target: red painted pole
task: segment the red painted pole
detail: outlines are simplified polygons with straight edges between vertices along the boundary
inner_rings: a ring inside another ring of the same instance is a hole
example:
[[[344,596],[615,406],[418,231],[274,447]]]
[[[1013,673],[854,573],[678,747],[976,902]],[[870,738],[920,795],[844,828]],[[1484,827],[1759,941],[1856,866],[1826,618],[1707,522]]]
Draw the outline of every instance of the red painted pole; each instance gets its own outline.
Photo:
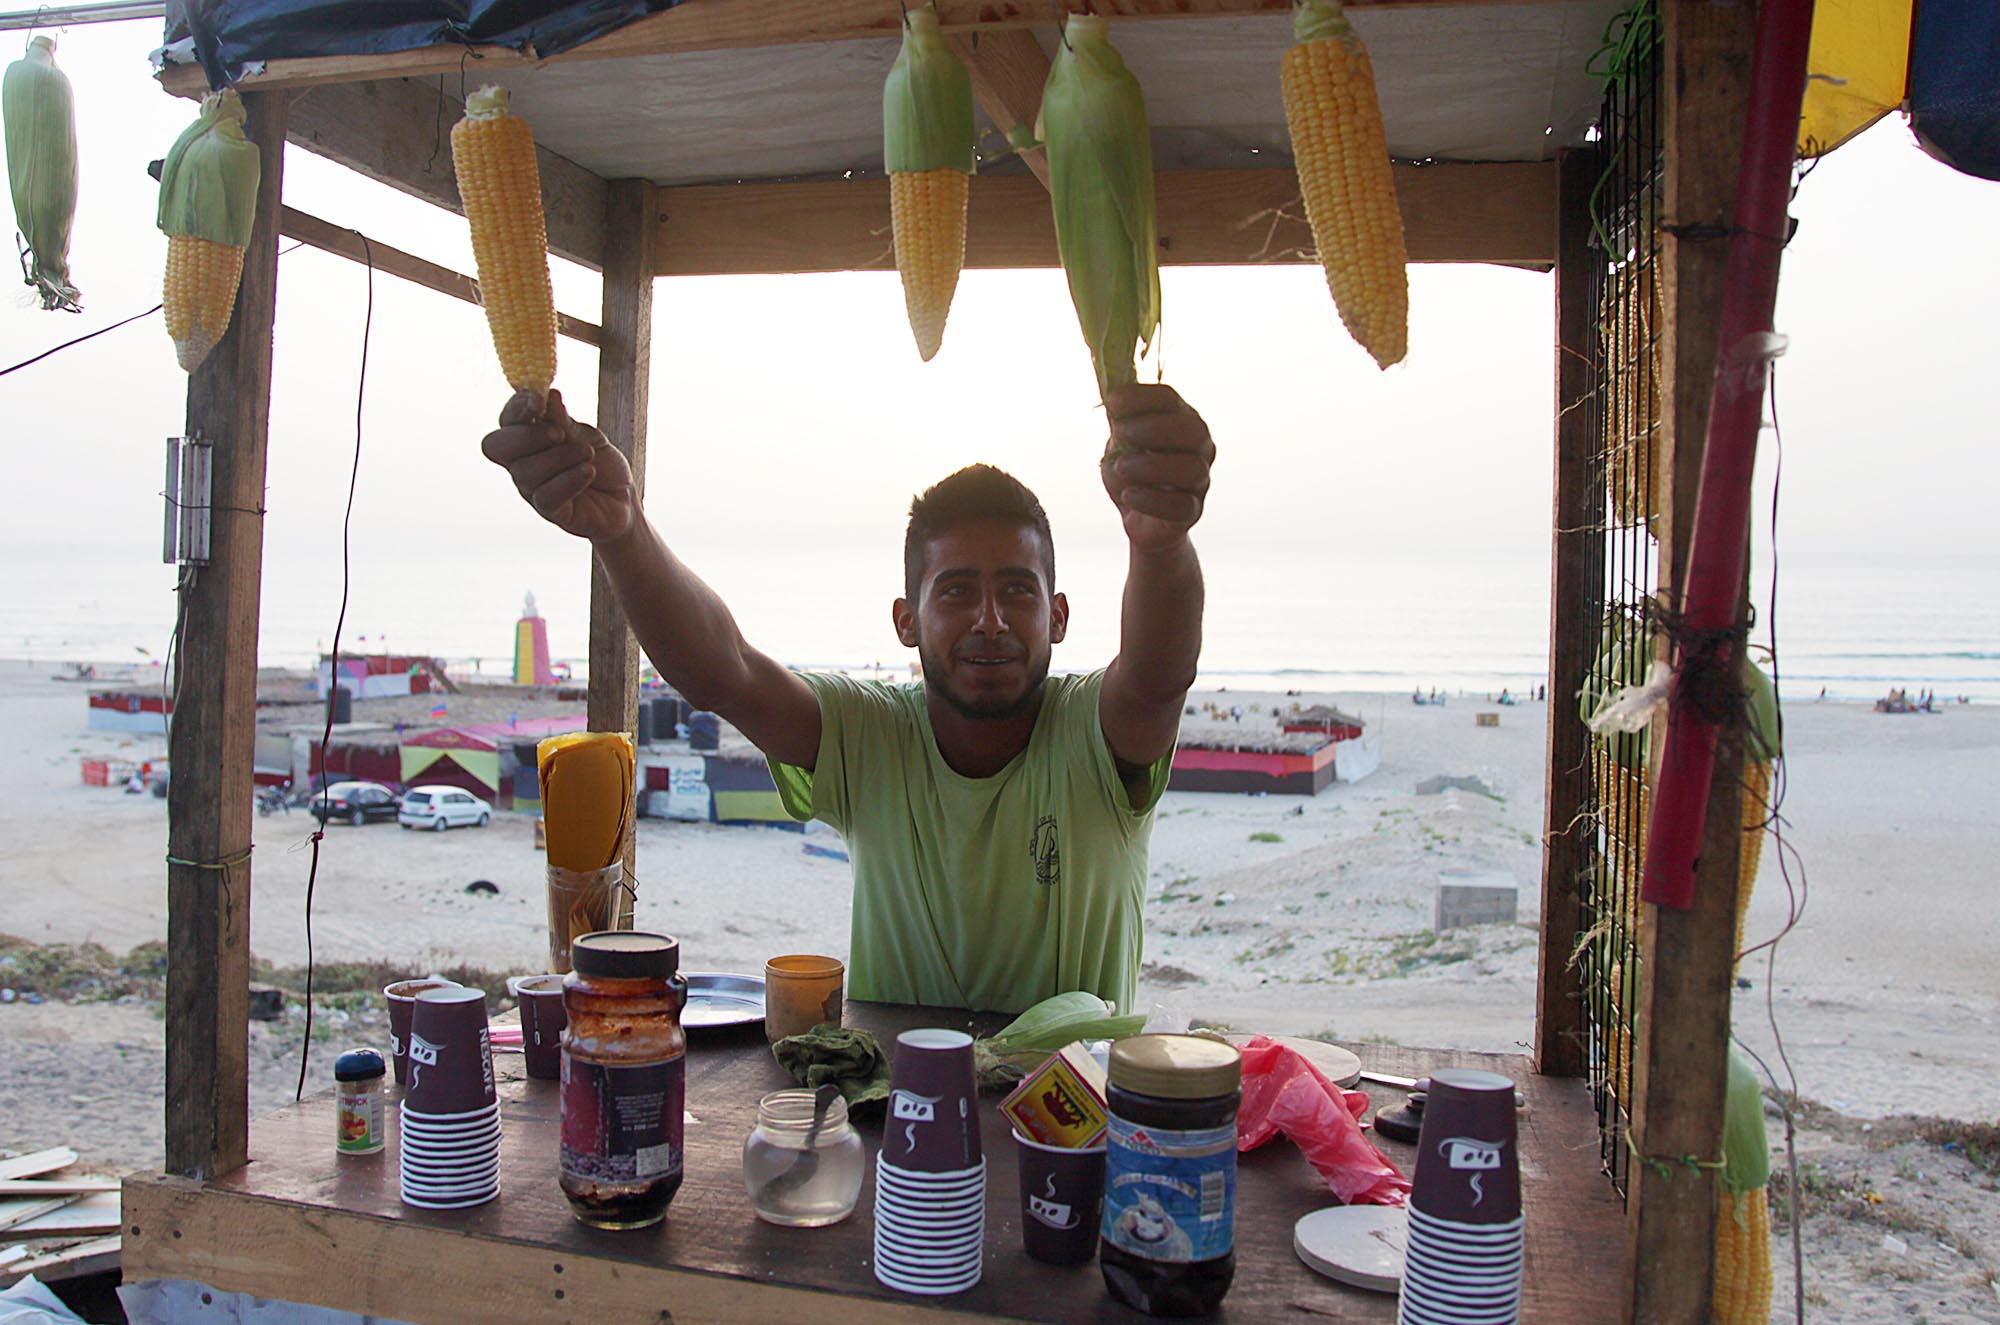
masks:
[[[1740,624],[1742,586],[1747,566],[1752,479],[1762,412],[1781,254],[1789,229],[1788,207],[1801,107],[1806,81],[1813,0],[1763,0],[1759,13],[1742,158],[1739,169],[1707,436],[1680,612],[1689,640],[1716,651],[1699,664],[1733,679],[1741,666],[1735,641],[1713,644],[1721,632]],[[1691,909],[1714,772],[1718,727],[1693,706],[1684,690],[1690,659],[1684,648],[1675,657],[1675,681],[1649,829],[1642,900],[1679,909]]]

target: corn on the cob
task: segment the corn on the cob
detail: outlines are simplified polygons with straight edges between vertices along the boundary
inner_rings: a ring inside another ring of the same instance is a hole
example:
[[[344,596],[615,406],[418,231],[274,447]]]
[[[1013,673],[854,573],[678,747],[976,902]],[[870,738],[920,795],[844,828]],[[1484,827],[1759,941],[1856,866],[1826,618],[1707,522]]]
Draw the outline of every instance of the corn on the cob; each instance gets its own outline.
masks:
[[[1782,751],[1775,689],[1767,674],[1747,655],[1742,661],[1747,716],[1740,823],[1744,835],[1740,845],[1737,900],[1736,954],[1743,953],[1747,910],[1757,877],[1763,842],[1772,812],[1769,802],[1773,763]]]
[[[1769,1325],[1772,1288],[1771,1245],[1767,1190],[1770,1158],[1756,1073],[1738,1050],[1731,1049],[1724,1117],[1724,1165],[1720,1184],[1714,1267],[1714,1318],[1717,1325]]]
[[[1405,242],[1371,62],[1364,44],[1353,32],[1337,0],[1305,0],[1295,12],[1295,39],[1281,63],[1281,86],[1294,157],[1308,219],[1338,314],[1354,339],[1384,368],[1402,360],[1406,354],[1408,307]]]
[[[969,73],[944,41],[934,7],[926,6],[907,14],[901,50],[885,82],[883,97],[885,167],[890,177],[892,230],[896,260],[905,295],[907,315],[922,359],[928,362],[938,351],[963,261],[970,174],[975,170],[975,126]]]
[[[1091,352],[1101,396],[1136,380],[1135,351],[1150,345],[1160,319],[1157,225],[1150,137],[1141,89],[1108,39],[1106,21],[1098,16],[1070,15],[1046,84],[1037,135],[1045,143],[1059,252],[1083,334]]]
[[[178,137],[164,161],[157,221],[169,242],[162,303],[166,327],[183,370],[193,371],[227,331],[253,225],[261,170],[258,147],[243,134],[245,111],[236,92],[226,89],[203,99],[196,121]]]
[[[557,325],[547,258],[546,227],[533,137],[527,122],[508,110],[509,95],[504,88],[487,85],[468,97],[464,116],[452,129],[451,144],[458,189],[470,230],[481,294],[490,332],[505,378],[511,387],[545,396],[555,378]]]
[[[77,152],[72,89],[67,78],[53,62],[54,40],[44,34],[31,38],[25,56],[8,66],[0,82],[0,118],[4,118],[5,150],[16,226],[29,251],[24,261],[26,283],[36,289],[44,310],[80,311],[80,293],[70,282],[68,251],[77,199]]]

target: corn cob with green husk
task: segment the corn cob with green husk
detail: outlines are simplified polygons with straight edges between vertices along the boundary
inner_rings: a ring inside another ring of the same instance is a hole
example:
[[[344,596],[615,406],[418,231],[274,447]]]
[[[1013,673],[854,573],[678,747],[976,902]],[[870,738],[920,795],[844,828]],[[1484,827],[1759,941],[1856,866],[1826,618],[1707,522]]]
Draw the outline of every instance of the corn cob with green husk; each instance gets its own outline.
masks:
[[[547,253],[546,226],[534,140],[527,122],[510,112],[507,89],[487,85],[467,98],[464,115],[451,132],[455,175],[474,250],[482,303],[502,372],[511,387],[545,397],[556,375],[557,325]]]
[[[1747,910],[1758,874],[1762,846],[1771,812],[1769,800],[1773,766],[1781,751],[1776,692],[1768,676],[1746,654],[1742,664],[1748,722],[1743,757],[1743,791],[1740,820],[1743,835],[1739,855],[1735,952],[1742,954]]]
[[[1724,1113],[1723,1158],[1714,1261],[1714,1319],[1717,1325],[1769,1325],[1773,1285],[1768,1197],[1769,1152],[1760,1091],[1755,1072],[1739,1050],[1731,1048]]]
[[[54,40],[45,34],[30,39],[25,56],[8,66],[0,83],[0,118],[4,118],[5,151],[16,226],[28,252],[23,256],[25,282],[36,289],[44,310],[80,311],[80,292],[69,282],[68,251],[77,199],[77,156],[73,96],[69,80],[53,62]]]
[[[975,1041],[975,1062],[983,1085],[1019,1079],[1027,1068],[1077,1040],[1114,1039],[1139,1033],[1147,1018],[1142,1014],[1117,1014],[1111,1005],[1088,991],[1073,991],[1051,997],[1031,1007],[995,1035]]]
[[[1151,140],[1141,89],[1108,39],[1106,21],[1098,16],[1070,15],[1044,90],[1037,135],[1045,145],[1059,252],[1083,334],[1091,353],[1101,396],[1136,380],[1135,357],[1150,345],[1161,317]]]
[[[893,242],[909,320],[922,359],[927,362],[937,353],[963,262],[970,174],[975,170],[975,126],[969,73],[944,41],[934,7],[928,5],[907,14],[901,50],[883,86],[884,163],[890,179]]]
[[[1281,86],[1295,163],[1307,216],[1337,311],[1352,336],[1383,369],[1404,359],[1407,347],[1408,300],[1404,235],[1370,57],[1364,45],[1351,28],[1338,0],[1304,0],[1294,14],[1295,41],[1281,62]]]
[[[157,222],[169,240],[163,295],[164,322],[183,370],[192,371],[219,342],[229,325],[253,224],[261,170],[259,150],[242,132],[246,112],[235,90],[226,89],[203,99],[196,121],[183,132],[170,149],[163,164]]]

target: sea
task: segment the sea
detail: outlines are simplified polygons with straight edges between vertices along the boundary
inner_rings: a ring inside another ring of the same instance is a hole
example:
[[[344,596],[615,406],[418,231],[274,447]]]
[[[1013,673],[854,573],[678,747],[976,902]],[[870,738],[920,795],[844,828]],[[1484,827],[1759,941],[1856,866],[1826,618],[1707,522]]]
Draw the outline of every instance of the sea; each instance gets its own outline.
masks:
[[[1551,611],[1547,562],[1375,555],[1344,568],[1297,570],[1204,548],[1208,593],[1199,687],[1266,691],[1485,694],[1529,694],[1546,681]],[[1895,688],[1932,691],[1940,701],[2000,702],[2000,576],[1992,559],[1943,558],[1921,563],[1786,568],[1774,599],[1767,575],[1757,586],[1759,613],[1753,643],[1776,647],[1779,682],[1786,698],[1870,701]],[[845,567],[832,552],[811,592],[773,589],[773,568],[747,564],[710,579],[734,607],[747,638],[791,666],[883,677],[909,676],[913,656],[893,638],[888,605],[897,588],[873,563]],[[0,656],[46,661],[130,664],[141,677],[165,661],[174,626],[171,571],[151,566],[132,573],[33,577],[0,598]],[[512,586],[467,586],[444,594],[408,594],[393,575],[354,584],[340,638],[341,651],[435,654],[457,673],[509,675],[521,594]],[[260,627],[260,663],[308,669],[333,643],[338,594],[299,592],[288,567],[267,567]],[[1054,655],[1056,670],[1087,671],[1116,654],[1117,568],[1093,579],[1087,568],[1070,575],[1071,630]],[[555,659],[575,678],[587,677],[587,589],[544,582],[538,600]]]

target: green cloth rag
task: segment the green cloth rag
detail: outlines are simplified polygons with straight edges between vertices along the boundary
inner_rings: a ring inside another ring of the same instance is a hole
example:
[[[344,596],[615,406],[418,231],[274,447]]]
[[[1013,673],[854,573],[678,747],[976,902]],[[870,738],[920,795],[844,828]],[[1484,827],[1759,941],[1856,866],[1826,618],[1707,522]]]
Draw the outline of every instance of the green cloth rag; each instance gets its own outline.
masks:
[[[884,1100],[890,1095],[891,1066],[874,1036],[865,1031],[825,1022],[809,1032],[781,1039],[772,1047],[776,1061],[802,1085],[812,1090],[830,1082],[838,1086],[849,1107]]]

